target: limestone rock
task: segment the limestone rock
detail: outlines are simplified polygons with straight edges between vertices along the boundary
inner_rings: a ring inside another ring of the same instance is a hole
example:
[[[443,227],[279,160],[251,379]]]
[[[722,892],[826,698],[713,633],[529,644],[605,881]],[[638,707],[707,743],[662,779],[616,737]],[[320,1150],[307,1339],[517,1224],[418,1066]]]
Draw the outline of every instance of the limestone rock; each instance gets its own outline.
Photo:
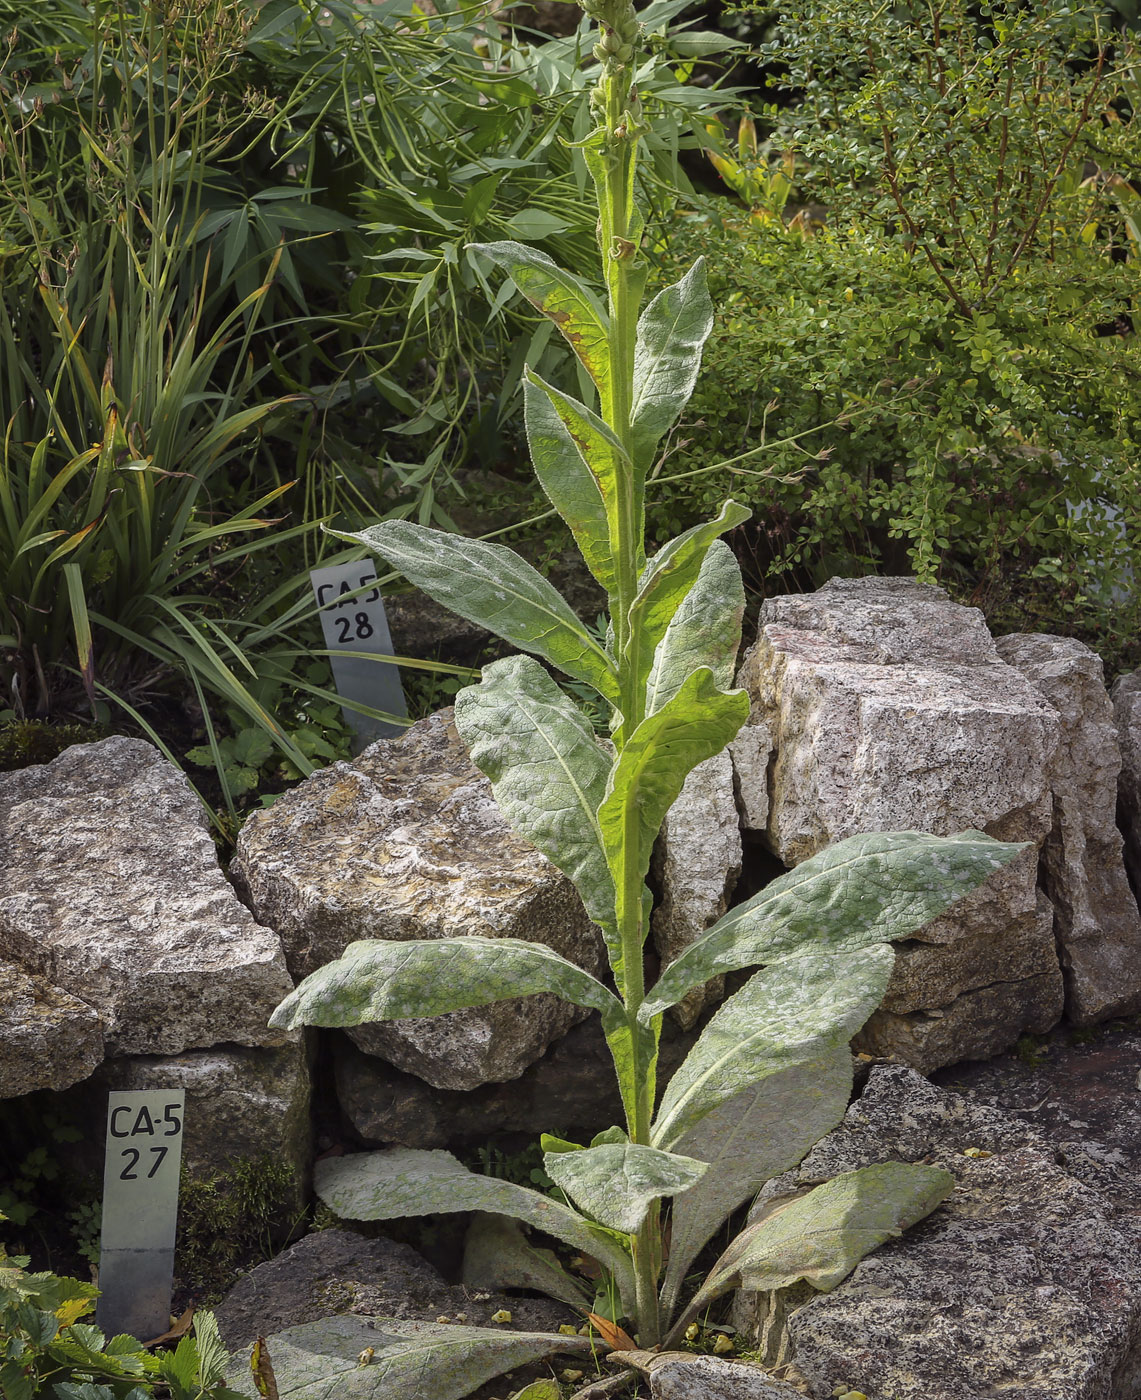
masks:
[[[1105,688],[1101,659],[1079,640],[1055,636],[1018,634],[999,638],[996,644],[1000,656],[1029,680],[1058,713],[1062,722],[1061,740],[1050,765],[1054,820],[1042,853],[1042,883],[1055,908],[1055,932],[1066,984],[1066,1012],[1072,1022],[1081,1026],[1141,1009],[1141,914],[1132,895],[1123,861],[1121,835],[1116,826],[1117,787],[1122,761],[1113,705]]]
[[[946,1006],[904,1013],[881,1009],[876,1011],[851,1043],[856,1050],[876,1056],[895,1059],[924,1073],[967,1059],[986,1058],[1008,1047],[1022,1033],[1042,1034],[1056,1024],[1061,1014],[1063,994],[1061,972],[1055,964],[1050,971],[1008,983],[999,983],[967,991]],[[1049,932],[1052,917],[1047,916],[1043,926]]]
[[[745,657],[738,680],[753,696],[754,717],[769,725],[777,753],[771,774],[768,834],[772,850],[789,866],[842,838],[865,831],[924,830],[943,835],[978,827],[999,839],[1042,841],[1049,830],[1051,814],[1046,769],[1059,740],[1059,718],[1028,681],[1001,661],[979,610],[952,604],[941,589],[909,579],[834,579],[814,594],[770,598],[762,606],[758,641]]]
[[[239,1163],[275,1162],[291,1169],[294,1185],[288,1206],[294,1217],[308,1200],[308,1172],[312,1155],[311,1090],[308,1048],[304,1040],[273,1048],[222,1045],[168,1057],[146,1056],[107,1059],[89,1079],[59,1097],[63,1116],[83,1129],[83,1139],[68,1155],[79,1172],[100,1172],[109,1091],[182,1089],[185,1095],[183,1146],[183,1166],[194,1179],[207,1180],[228,1174]]]
[[[1052,823],[1049,766],[1059,742],[1060,716],[1029,681],[1001,659],[978,610],[953,604],[941,589],[906,579],[834,580],[815,594],[772,598],[762,606],[758,641],[745,657],[738,680],[752,694],[754,719],[771,730],[776,757],[768,764],[767,845],[785,865],[795,865],[835,841],[865,831],[922,830],[945,836],[978,827],[999,839],[1043,844]],[[1010,1045],[1023,1030],[1051,1025],[1060,1011],[1060,980],[1047,907],[1038,900],[1035,856],[1030,851],[901,947],[885,1004],[862,1033],[861,1048],[893,1053],[924,1070]]]
[[[663,1353],[647,1363],[651,1400],[803,1400],[802,1393],[754,1364],[715,1356],[680,1353]]]
[[[399,740],[379,740],[351,763],[340,762],[318,772],[244,825],[231,872],[256,916],[280,933],[292,973],[298,979],[339,956],[350,942],[362,939],[426,939],[468,935],[521,938],[542,942],[593,973],[602,965],[602,942],[571,883],[549,860],[509,828],[492,798],[489,782],[472,766],[447,710],[414,724]],[[358,1045],[440,1088],[463,1089],[514,1078],[584,1014],[554,996],[543,994],[436,1017],[361,1026],[349,1032]]]
[[[769,812],[768,769],[773,750],[772,736],[767,725],[753,715],[728,745],[734,772],[734,783],[742,828],[751,831],[764,831],[767,825]]]
[[[1111,690],[1122,760],[1118,794],[1118,813],[1125,841],[1125,856],[1134,892],[1141,901],[1141,669],[1118,678]]]
[[[742,850],[739,821],[733,791],[733,762],[726,750],[700,763],[690,772],[677,799],[667,813],[655,850],[653,873],[662,897],[652,916],[652,932],[664,968],[725,913],[732,888],[741,872]],[[674,1010],[676,1020],[686,1030],[696,1022],[701,1012],[724,995],[724,977],[719,977],[690,992]]]
[[[794,1366],[819,1400],[843,1383],[875,1400],[978,1400],[1003,1393],[1024,1400],[1108,1400],[1137,1395],[1141,1357],[1141,1256],[1136,1233],[1125,1214],[1058,1164],[1052,1145],[1020,1121],[940,1090],[902,1067],[873,1069],[866,1090],[837,1130],[819,1143],[797,1169],[767,1184],[758,1203],[865,1165],[890,1159],[934,1162],[950,1170],[958,1182],[952,1197],[926,1220],[865,1258],[839,1287],[792,1312],[787,1324]],[[740,1294],[735,1321],[748,1330],[761,1311],[757,1295]]]
[[[985,1058],[1006,1048],[1018,1037],[1010,1029],[1041,1034],[1057,1023],[1063,1009],[1063,981],[1055,950],[1053,906],[1035,886],[1038,853],[1031,847],[1018,856],[1004,872],[961,900],[954,909],[921,929],[915,938],[896,944],[896,962],[885,999],[852,1043],[858,1051],[897,1059],[925,1074],[957,1060]]]
[[[267,1028],[267,1019],[291,986],[279,940],[241,905],[221,871],[202,810],[184,775],[147,743],[118,736],[68,749],[50,764],[0,775],[0,955],[47,978],[95,1010],[103,1021],[106,1054],[171,1054],[228,1040],[251,1045],[284,1044],[290,1037]]]
[[[417,1078],[358,1050],[347,1038],[334,1038],[333,1060],[338,1103],[356,1132],[368,1144],[429,1148],[460,1148],[505,1133],[520,1133],[532,1140],[544,1132],[586,1143],[597,1133],[625,1120],[612,1062],[597,1016],[592,1015],[550,1046],[546,1054],[510,1083],[491,1083],[467,1092],[434,1088]],[[664,1025],[659,1060],[659,1081],[664,1083],[679,1065],[697,1037],[692,1033],[682,1034],[669,1019]]]
[[[366,1239],[347,1230],[331,1229],[308,1235],[284,1253],[259,1266],[238,1283],[215,1312],[224,1344],[233,1351],[250,1346],[258,1336],[332,1316],[349,1313],[434,1322],[442,1318],[475,1326],[490,1326],[492,1315],[504,1308],[512,1313],[511,1329],[556,1332],[560,1324],[581,1320],[568,1308],[551,1300],[490,1293],[473,1294],[462,1287],[448,1285],[437,1271],[408,1245],[383,1238]]]
[[[0,1099],[18,1097],[40,1089],[60,1090],[90,1075],[103,1057],[103,1030],[100,1016],[91,1006],[59,988],[40,974],[28,973],[13,963],[0,959]]]

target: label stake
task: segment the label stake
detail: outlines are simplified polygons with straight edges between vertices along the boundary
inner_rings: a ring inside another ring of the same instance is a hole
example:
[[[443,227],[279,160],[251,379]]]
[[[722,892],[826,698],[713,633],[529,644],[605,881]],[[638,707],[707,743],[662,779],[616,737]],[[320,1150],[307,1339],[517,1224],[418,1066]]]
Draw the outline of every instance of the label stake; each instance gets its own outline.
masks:
[[[96,1323],[109,1337],[124,1332],[144,1342],[169,1329],[183,1128],[184,1092],[178,1090],[114,1091],[109,1096],[104,1182],[99,1283],[101,1293],[96,1306]]]
[[[358,702],[402,718],[407,712],[398,666],[363,657],[336,653],[369,653],[374,656],[392,656],[394,651],[375,568],[365,560],[352,563],[310,570],[310,575],[327,648],[333,654],[330,658],[335,688],[343,699]],[[345,705],[342,709],[346,724],[355,732],[360,749],[375,739],[403,734],[405,726],[374,719]]]

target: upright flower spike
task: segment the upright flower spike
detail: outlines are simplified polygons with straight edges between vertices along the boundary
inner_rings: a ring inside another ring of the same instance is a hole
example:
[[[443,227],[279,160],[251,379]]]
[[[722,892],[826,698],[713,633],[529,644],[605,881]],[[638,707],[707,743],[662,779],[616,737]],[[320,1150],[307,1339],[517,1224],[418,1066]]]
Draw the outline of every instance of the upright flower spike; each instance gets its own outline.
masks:
[[[356,944],[305,981],[275,1015],[275,1025],[347,1025],[365,1020],[435,1015],[543,989],[598,1012],[615,1067],[627,1124],[600,1132],[589,1146],[544,1138],[545,1167],[574,1204],[559,1206],[527,1188],[474,1175],[446,1153],[396,1149],[323,1163],[316,1190],[338,1213],[368,1220],[442,1210],[477,1210],[534,1224],[602,1262],[643,1349],[673,1342],[668,1323],[693,1260],[731,1212],[761,1185],[757,1170],[784,1171],[844,1115],[852,1082],[848,1040],[882,999],[892,969],[891,943],[912,933],[1018,852],[975,833],[948,839],[917,834],[857,837],[809,861],[716,924],[646,992],[643,951],[652,899],[645,882],[653,843],[689,772],[729,743],[749,712],[748,695],[730,689],[744,606],[740,569],[721,537],[749,515],[733,501],[645,558],[644,485],[659,444],[688,403],[714,317],[701,262],[641,308],[647,273],[638,256],[643,222],[635,197],[636,148],[645,128],[633,84],[640,24],[629,0],[587,0],[584,9],[598,24],[598,80],[590,99],[596,126],[581,146],[597,192],[604,304],[583,278],[516,241],[477,246],[563,334],[598,390],[598,406],[581,402],[529,370],[524,377],[527,432],[536,474],[608,595],[612,634],[601,644],[545,579],[505,548],[391,520],[343,538],[374,550],[437,599],[594,690],[611,707],[611,746],[596,741],[590,722],[538,661],[518,656],[494,663],[456,699],[455,723],[511,825],[568,876],[603,933],[614,990],[535,943],[470,937]],[[710,1020],[659,1102],[656,1070],[662,1013],[710,975],[766,963]],[[884,1216],[881,1181],[859,1179],[837,1198],[887,1226],[917,1218],[949,1189],[950,1178],[936,1168],[902,1165],[897,1199]],[[770,1236],[757,1233],[740,1257],[724,1256],[704,1296],[715,1296],[737,1278],[767,1277]],[[781,1255],[783,1273],[812,1275],[817,1234],[805,1227]],[[842,1272],[874,1240],[861,1225],[833,1241]],[[662,1198],[673,1200],[673,1252],[662,1296]],[[509,1238],[494,1267],[526,1284]],[[814,1104],[790,1114],[785,1094],[791,1082]],[[401,1400],[397,1369],[377,1400]],[[556,1277],[554,1297],[578,1285]]]

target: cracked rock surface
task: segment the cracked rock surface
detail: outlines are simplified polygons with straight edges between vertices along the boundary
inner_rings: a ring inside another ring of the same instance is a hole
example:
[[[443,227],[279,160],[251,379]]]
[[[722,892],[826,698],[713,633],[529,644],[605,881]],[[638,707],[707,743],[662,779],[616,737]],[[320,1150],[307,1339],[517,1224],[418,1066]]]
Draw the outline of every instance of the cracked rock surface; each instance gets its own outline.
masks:
[[[958,1183],[951,1197],[923,1222],[869,1255],[833,1293],[815,1297],[787,1320],[794,1364],[815,1400],[825,1400],[841,1382],[875,1400],[977,1400],[1004,1394],[1023,1400],[1132,1400],[1141,1393],[1141,1249],[1135,1218],[1076,1169],[1060,1160],[1054,1143],[1029,1122],[931,1084],[905,1067],[873,1068],[867,1087],[837,1130],[821,1141],[797,1168],[767,1184],[758,1203],[870,1163],[888,1160],[933,1162],[950,1170]],[[748,1330],[761,1313],[758,1295],[740,1294],[735,1320]]]
[[[115,735],[99,742],[71,747],[51,763],[0,775],[0,956],[40,983],[39,1000],[27,991],[8,1003],[7,1016],[18,1015],[31,1057],[41,1065],[37,1087],[60,1088],[83,1077],[104,1055],[171,1054],[228,1041],[253,1046],[282,1045],[297,1037],[267,1028],[268,1017],[291,986],[279,939],[240,903],[220,868],[200,803],[182,773],[145,742]],[[28,1092],[28,1072],[0,1087],[0,1095]],[[65,1015],[53,1015],[49,1007],[83,1003]]]
[[[245,823],[230,872],[257,916],[279,932],[295,979],[338,957],[350,942],[365,939],[435,939],[452,936],[516,937],[543,943],[593,973],[602,965],[602,940],[569,880],[544,855],[512,831],[496,806],[488,780],[473,766],[453,724],[450,708],[416,723],[399,739],[377,741],[352,763],[338,762],[316,773]],[[359,1047],[442,1089],[464,1090],[516,1077],[586,1013],[546,993],[435,1017],[364,1025],[347,1032]]]
[[[1089,647],[1074,638],[1017,634],[997,639],[1000,656],[1024,675],[1058,713],[1062,721],[1061,740],[1048,768],[1054,817],[1042,853],[1042,885],[1055,910],[1054,928],[1066,987],[1066,1014],[1075,1025],[1087,1025],[1141,1008],[1141,915],[1126,876],[1122,837],[1116,823],[1117,789],[1123,760],[1113,705],[1105,687],[1102,661]]]
[[[662,896],[652,915],[651,929],[664,969],[726,912],[730,894],[742,868],[742,844],[734,792],[734,764],[727,749],[698,764],[688,776],[679,795],[667,813],[654,851],[653,874]],[[682,1029],[692,1028],[703,1010],[724,996],[724,977],[717,977],[688,993],[671,1012]]]

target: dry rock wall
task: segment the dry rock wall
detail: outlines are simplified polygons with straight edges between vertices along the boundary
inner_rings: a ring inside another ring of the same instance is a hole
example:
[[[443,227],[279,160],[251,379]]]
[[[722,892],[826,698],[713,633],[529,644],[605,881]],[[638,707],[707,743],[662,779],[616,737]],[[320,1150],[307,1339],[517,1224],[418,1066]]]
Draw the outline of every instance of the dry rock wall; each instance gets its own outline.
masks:
[[[1030,681],[1003,660],[978,610],[953,604],[941,589],[906,579],[834,580],[815,594],[772,598],[762,606],[757,641],[744,658],[738,680],[752,696],[754,718],[770,730],[774,751],[765,776],[768,800],[764,842],[785,865],[795,865],[837,840],[865,831],[919,830],[945,836],[971,827],[1034,848],[981,889],[899,947],[896,970],[882,1009],[873,1015],[857,1042],[864,1052],[896,1058],[925,1072],[958,1059],[986,1057],[1009,1044],[1022,1032],[1047,1030],[1062,1013],[1063,985],[1054,943],[1052,907],[1038,889],[1037,855],[1052,826],[1051,765],[1063,736],[1060,716]]]
[[[114,737],[69,749],[52,763],[0,775],[0,1099],[56,1090],[61,1111],[87,1130],[86,1143],[102,1148],[107,1090],[184,1086],[193,1109],[188,1113],[184,1158],[190,1170],[216,1174],[224,1157],[273,1155],[303,1175],[310,1155],[308,1064],[299,1035],[268,1029],[268,1017],[293,985],[277,932],[255,920],[223,874],[200,802],[182,773],[142,740]]]
[[[667,818],[652,865],[655,955],[665,964],[767,878],[855,832],[912,828],[944,835],[974,827],[1027,847],[1000,875],[899,946],[893,982],[855,1048],[923,1070],[989,1056],[1063,1015],[1082,1025],[1141,1009],[1141,673],[1121,678],[1108,696],[1097,656],[1072,639],[1028,635],[992,639],[979,612],[911,579],[836,580],[812,595],[767,599],[739,677],[754,701],[749,722],[725,752],[696,769]],[[200,1102],[203,1164],[214,1140],[239,1141],[236,1124],[298,1164],[306,1158],[310,1055],[297,1038],[267,1029],[268,1016],[294,983],[360,939],[436,938],[467,934],[538,939],[595,974],[603,968],[602,941],[565,876],[506,825],[445,710],[309,778],[245,824],[227,883],[196,799],[184,777],[147,744],[121,737],[69,750],[53,763],[0,778],[0,1098],[75,1086],[75,1104],[114,1088],[178,1083]],[[599,1027],[557,997],[537,995],[429,1020],[406,1020],[333,1033],[326,1088],[349,1127],[364,1141],[435,1147],[509,1131],[606,1127],[619,1114]],[[723,987],[717,979],[688,998],[663,1042],[663,1070],[677,1062]]]

